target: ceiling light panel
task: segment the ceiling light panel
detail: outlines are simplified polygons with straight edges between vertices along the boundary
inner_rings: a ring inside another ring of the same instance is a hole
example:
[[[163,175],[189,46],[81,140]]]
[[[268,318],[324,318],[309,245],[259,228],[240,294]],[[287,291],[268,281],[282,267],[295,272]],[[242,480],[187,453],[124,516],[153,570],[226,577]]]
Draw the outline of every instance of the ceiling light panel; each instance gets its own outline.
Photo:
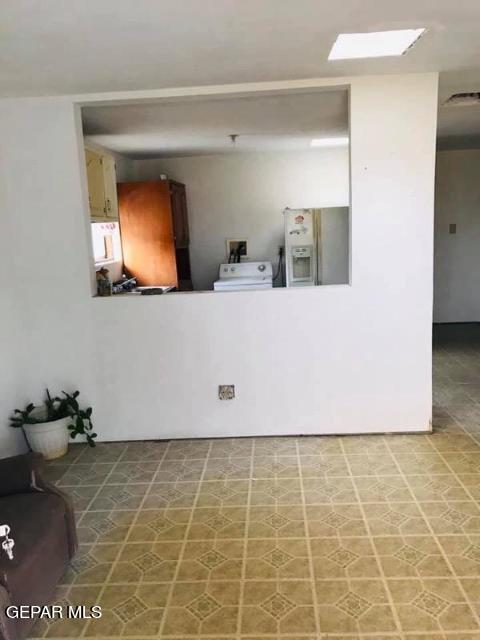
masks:
[[[329,54],[329,60],[353,59],[379,57],[398,56],[403,55],[415,44],[425,31],[425,28],[414,29],[398,30],[364,33],[339,34]]]

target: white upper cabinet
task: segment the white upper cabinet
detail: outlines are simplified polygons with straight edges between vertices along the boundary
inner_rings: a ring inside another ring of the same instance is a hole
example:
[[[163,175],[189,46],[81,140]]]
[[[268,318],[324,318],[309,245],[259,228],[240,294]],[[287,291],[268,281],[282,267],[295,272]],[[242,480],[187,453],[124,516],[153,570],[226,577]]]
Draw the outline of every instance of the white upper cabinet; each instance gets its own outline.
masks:
[[[118,219],[117,185],[116,180],[116,172],[115,161],[113,157],[109,155],[103,155],[102,159],[104,183],[105,203],[106,216],[109,218]]]
[[[89,198],[90,212],[91,218],[98,220],[118,219],[118,209],[116,179],[115,162],[112,156],[86,148],[85,152]]]

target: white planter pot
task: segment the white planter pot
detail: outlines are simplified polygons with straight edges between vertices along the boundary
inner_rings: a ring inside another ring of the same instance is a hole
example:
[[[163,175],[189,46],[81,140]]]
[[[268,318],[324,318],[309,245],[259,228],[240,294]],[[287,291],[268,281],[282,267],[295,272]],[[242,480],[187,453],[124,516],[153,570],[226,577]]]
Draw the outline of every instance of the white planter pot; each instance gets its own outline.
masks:
[[[69,439],[69,432],[66,426],[72,422],[70,417],[66,417],[51,422],[32,424],[25,424],[23,428],[30,446],[33,451],[43,454],[46,459],[49,460],[63,456],[67,452]]]

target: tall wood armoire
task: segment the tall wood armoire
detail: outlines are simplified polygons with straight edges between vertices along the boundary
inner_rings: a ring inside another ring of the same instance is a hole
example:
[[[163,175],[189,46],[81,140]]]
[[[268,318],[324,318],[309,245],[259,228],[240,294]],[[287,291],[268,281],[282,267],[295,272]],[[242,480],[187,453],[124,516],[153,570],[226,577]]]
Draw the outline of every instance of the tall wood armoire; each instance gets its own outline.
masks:
[[[174,286],[181,290],[192,290],[189,251],[188,217],[185,188],[183,184],[169,180],[158,180],[146,182],[127,182],[118,184],[118,194],[119,216],[125,271],[132,277],[136,277],[140,286]]]

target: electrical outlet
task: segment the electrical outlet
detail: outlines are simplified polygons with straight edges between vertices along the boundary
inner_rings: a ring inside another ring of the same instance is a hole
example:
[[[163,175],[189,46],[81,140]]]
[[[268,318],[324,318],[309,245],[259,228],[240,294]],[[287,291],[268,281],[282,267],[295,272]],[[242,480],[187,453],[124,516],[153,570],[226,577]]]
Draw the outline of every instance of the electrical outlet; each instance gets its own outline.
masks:
[[[235,386],[233,385],[219,385],[218,388],[218,398],[221,400],[231,400],[235,398]]]

